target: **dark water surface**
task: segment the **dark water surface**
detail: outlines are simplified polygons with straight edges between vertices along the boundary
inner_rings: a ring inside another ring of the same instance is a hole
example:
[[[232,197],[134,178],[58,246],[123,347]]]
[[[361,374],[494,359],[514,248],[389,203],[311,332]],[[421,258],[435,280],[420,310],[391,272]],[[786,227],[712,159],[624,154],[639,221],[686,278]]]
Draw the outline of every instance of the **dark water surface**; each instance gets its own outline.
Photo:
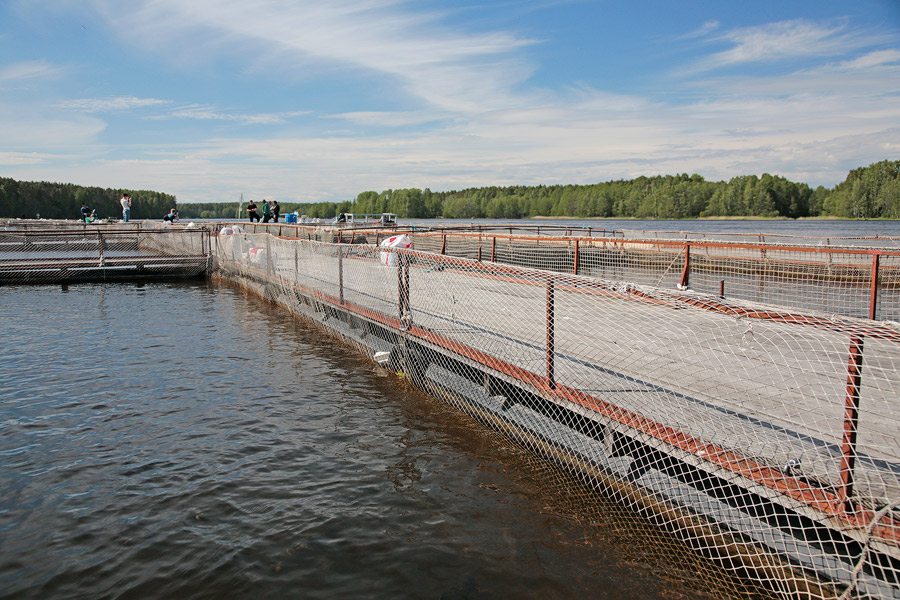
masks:
[[[422,394],[319,332],[287,317],[282,310],[226,285],[192,283],[0,287],[0,511],[0,598],[703,598],[688,578],[664,577],[673,570],[623,536],[616,515],[588,523],[553,504],[554,480],[529,468],[527,459],[454,410]]]

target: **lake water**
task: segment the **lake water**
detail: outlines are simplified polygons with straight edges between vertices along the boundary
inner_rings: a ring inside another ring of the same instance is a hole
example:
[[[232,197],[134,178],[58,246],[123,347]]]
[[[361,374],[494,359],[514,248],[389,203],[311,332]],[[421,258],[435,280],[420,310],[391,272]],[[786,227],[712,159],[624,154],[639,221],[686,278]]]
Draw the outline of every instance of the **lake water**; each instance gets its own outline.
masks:
[[[257,297],[221,283],[175,283],[0,287],[0,382],[0,598],[606,598],[722,598],[726,591],[700,586],[695,563],[660,548],[641,533],[641,524],[505,443],[474,422]]]
[[[542,218],[537,219],[503,220],[475,219],[414,219],[410,221],[417,225],[438,226],[471,224],[489,226],[508,224],[523,226],[550,225],[564,227],[615,230],[666,232],[690,232],[716,234],[752,234],[829,237],[900,237],[900,220],[865,221],[861,220],[777,219],[773,220],[751,219],[647,220],[625,219],[562,219]],[[409,221],[402,219],[402,225]]]

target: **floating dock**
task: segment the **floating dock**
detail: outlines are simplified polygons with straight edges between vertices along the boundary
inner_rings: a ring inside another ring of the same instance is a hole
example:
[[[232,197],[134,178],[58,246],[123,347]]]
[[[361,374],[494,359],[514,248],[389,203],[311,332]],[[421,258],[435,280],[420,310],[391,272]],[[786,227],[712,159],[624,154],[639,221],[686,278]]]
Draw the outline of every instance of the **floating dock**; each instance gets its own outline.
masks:
[[[695,291],[689,279],[693,264],[706,280],[748,278],[746,267],[765,254],[766,278],[803,274],[783,283],[822,294],[814,303],[855,308],[860,301],[825,297],[823,288],[853,298],[861,294],[872,313],[893,311],[893,276],[900,253],[884,249],[832,248],[829,256],[804,248],[725,244],[705,254],[702,268],[669,243],[630,243],[625,252],[641,253],[638,263],[594,266],[622,272],[668,262],[672,287],[582,275],[559,259],[563,239],[532,241],[526,257],[534,264],[544,251],[545,270],[487,260],[486,243],[496,252],[497,239],[483,239],[476,258],[450,256],[444,235],[409,233],[412,249],[376,245],[400,234],[395,231],[340,234],[347,243],[330,242],[336,232],[277,226],[282,235],[237,233],[216,236],[217,275],[246,286],[326,329],[426,390],[458,406],[535,453],[575,473],[734,575],[784,597],[900,597],[900,416],[896,399],[900,390],[900,328],[890,321],[797,310],[808,298],[779,306]],[[592,246],[622,244],[621,237],[591,241]],[[527,245],[527,240],[505,238],[507,245]]]
[[[63,283],[186,278],[207,276],[213,264],[209,230],[197,228],[168,227],[164,228],[133,226],[50,222],[37,226],[24,224],[8,225],[0,230],[0,283]]]
[[[711,562],[726,575],[783,598],[900,598],[900,253],[880,240],[780,243],[635,237],[621,232],[600,236],[540,235],[507,231],[413,231],[290,225],[217,225],[213,235],[153,226],[108,234],[82,226],[66,236],[7,230],[0,242],[0,268],[6,258],[32,270],[34,281],[56,281],[74,271],[115,272],[114,259],[131,273],[169,263],[171,273],[198,271],[239,283],[315,324],[421,388],[472,415],[547,461],[572,473]],[[61,252],[73,261],[66,269],[55,262]]]

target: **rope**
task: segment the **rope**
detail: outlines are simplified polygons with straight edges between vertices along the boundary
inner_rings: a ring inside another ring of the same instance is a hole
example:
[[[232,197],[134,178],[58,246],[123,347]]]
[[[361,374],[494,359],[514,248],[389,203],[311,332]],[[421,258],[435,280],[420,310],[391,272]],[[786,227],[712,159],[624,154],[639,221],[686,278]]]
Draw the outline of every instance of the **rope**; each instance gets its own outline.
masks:
[[[851,574],[851,581],[849,586],[837,600],[847,600],[855,589],[858,583],[858,577],[862,570],[865,564],[874,529],[879,521],[888,513],[900,506],[900,501],[894,501],[876,512],[867,528],[866,535],[866,540],[859,559]]]

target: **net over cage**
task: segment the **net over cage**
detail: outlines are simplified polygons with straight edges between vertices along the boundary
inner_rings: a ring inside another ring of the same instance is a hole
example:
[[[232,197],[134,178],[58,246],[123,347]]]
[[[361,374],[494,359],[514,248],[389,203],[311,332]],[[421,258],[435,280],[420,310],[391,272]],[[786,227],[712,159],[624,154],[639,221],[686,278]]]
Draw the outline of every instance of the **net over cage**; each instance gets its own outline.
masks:
[[[430,393],[454,405],[560,471],[560,494],[600,493],[628,515],[624,523],[661,547],[682,549],[696,559],[701,578],[786,598],[900,598],[900,337],[897,278],[900,254],[892,248],[642,239],[619,236],[583,238],[506,233],[355,232],[351,235],[299,229],[278,234],[223,231],[215,245],[219,275],[242,283],[333,334]]]

